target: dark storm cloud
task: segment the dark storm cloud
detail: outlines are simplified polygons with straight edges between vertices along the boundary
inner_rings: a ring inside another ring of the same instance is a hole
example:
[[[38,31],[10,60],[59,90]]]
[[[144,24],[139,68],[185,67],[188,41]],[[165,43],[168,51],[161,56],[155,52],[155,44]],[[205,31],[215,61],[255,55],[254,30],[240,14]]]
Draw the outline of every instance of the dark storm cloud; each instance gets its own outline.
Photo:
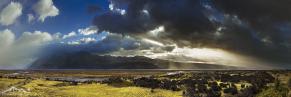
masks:
[[[273,42],[279,43],[284,41],[282,38],[282,34],[278,33],[281,31],[275,27],[278,25],[291,21],[291,9],[290,4],[291,6],[291,1],[289,0],[213,0],[217,8],[218,8],[224,11],[225,13],[230,14],[236,15],[241,19],[247,21],[254,29],[263,33],[263,35],[272,37]]]
[[[117,7],[119,7],[123,5],[127,5],[126,10],[125,16],[115,12],[109,11],[106,13],[96,17],[93,23],[101,30],[108,30],[112,32],[123,33],[144,33],[155,28],[156,27],[161,25],[165,26],[167,32],[174,36],[173,38],[185,37],[185,38],[192,38],[184,36],[188,36],[194,32],[201,33],[210,31],[214,30],[214,26],[203,13],[204,8],[203,7],[198,0],[115,0],[111,2]],[[142,10],[148,10],[149,15],[144,14]]]
[[[127,10],[125,15],[114,11],[109,11],[95,17],[93,24],[97,26],[101,31],[105,30],[114,33],[130,34],[137,35],[145,33],[160,26],[164,26],[166,34],[161,38],[166,39],[170,39],[180,46],[205,47],[213,47],[222,48],[245,54],[249,54],[267,59],[272,59],[282,61],[286,61],[290,57],[290,37],[288,37],[291,28],[290,24],[291,18],[291,0],[213,0],[111,0],[114,7]],[[211,16],[219,20],[213,20],[209,17]],[[220,28],[224,28],[219,31],[217,30]],[[143,11],[146,10],[148,14]]]
[[[232,14],[238,15],[240,18],[249,20],[251,23],[260,22],[268,22],[272,23],[275,22],[279,22],[290,21],[291,20],[290,15],[291,17],[291,10],[290,6],[291,2],[290,0],[248,0],[213,0],[215,4],[218,8],[220,8],[227,13]]]
[[[290,41],[291,26],[287,24],[291,23],[291,6],[290,8],[291,0],[213,0],[216,8],[220,10],[226,14],[238,16],[237,17],[249,25],[249,29],[252,29],[254,33],[252,35],[255,40],[259,39],[263,41],[253,41],[245,42],[251,39],[244,39],[245,37],[242,36],[244,41],[243,44],[250,43],[255,43],[254,45],[246,46],[248,48],[252,48],[253,54],[260,55],[269,59],[274,59],[282,61],[287,59],[291,57],[290,54],[291,49],[289,45],[291,44]],[[269,44],[263,44],[265,38],[269,41]],[[237,29],[232,31],[238,31]],[[245,34],[248,31],[244,31]]]

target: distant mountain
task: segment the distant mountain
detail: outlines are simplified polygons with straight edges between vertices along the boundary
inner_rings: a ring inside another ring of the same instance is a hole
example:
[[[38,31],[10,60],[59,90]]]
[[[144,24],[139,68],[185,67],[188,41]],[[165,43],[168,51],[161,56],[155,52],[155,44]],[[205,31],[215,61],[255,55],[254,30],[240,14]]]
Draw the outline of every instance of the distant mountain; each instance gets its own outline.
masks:
[[[141,56],[129,57],[106,56],[102,56],[85,52],[76,52],[74,53],[60,53],[49,55],[51,56],[42,57],[35,61],[28,69],[237,69],[237,67],[228,66],[212,64],[192,63],[171,62],[171,61],[157,59],[153,59]]]

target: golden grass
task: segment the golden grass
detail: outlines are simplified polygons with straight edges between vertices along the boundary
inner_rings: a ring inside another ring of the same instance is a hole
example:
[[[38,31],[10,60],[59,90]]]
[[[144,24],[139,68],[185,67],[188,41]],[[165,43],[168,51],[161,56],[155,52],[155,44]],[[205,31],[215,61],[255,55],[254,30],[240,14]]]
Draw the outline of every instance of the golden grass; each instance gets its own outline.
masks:
[[[25,79],[10,79],[4,78],[0,78],[0,90],[1,90],[8,87],[13,85],[24,80]]]
[[[183,93],[179,92],[169,91],[170,90],[155,89],[153,93],[152,94],[151,89],[139,87],[115,87],[105,84],[82,84],[75,86],[63,86],[59,87],[54,85],[58,84],[63,82],[52,81],[38,80],[33,80],[32,82],[28,84],[23,86],[23,88],[27,89],[29,91],[26,93],[14,92],[9,95],[15,95],[23,97],[29,97],[33,96],[42,97],[181,97]]]

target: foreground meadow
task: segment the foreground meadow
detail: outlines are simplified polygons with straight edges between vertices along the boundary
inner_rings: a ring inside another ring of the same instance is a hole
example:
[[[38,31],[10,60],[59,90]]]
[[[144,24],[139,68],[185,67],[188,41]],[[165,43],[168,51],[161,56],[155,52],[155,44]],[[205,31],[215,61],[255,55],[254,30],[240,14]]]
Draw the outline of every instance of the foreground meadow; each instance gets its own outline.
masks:
[[[114,71],[100,72],[86,72],[81,70],[82,74],[76,71],[45,71],[38,72],[32,71],[17,71],[15,72],[4,72],[5,74],[0,75],[0,87],[1,85],[0,97],[291,97],[291,73],[288,71],[174,71],[176,72],[171,71],[154,73],[150,71],[144,72],[139,71],[129,72]]]
[[[126,87],[116,87],[105,84],[98,84],[100,83],[92,84],[82,84],[71,86],[73,85],[67,85],[69,86],[63,85],[66,83],[55,81],[49,81],[38,79],[39,80],[34,80],[27,84],[21,87],[19,87],[24,89],[26,91],[18,91],[9,93],[8,96],[27,97],[138,97],[136,96],[145,97],[181,97],[182,92],[174,92],[169,90],[157,89],[152,90],[148,88],[136,87],[130,87],[132,86]]]
[[[0,90],[2,91],[4,89],[16,84],[23,81],[25,79],[10,79],[4,78],[0,78]]]

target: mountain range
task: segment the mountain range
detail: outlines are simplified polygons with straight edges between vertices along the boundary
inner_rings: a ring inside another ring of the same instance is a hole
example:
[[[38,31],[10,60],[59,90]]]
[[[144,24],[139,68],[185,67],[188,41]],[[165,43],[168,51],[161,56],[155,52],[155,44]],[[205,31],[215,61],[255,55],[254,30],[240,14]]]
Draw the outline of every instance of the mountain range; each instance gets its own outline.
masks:
[[[28,69],[238,69],[239,67],[230,66],[214,64],[198,63],[191,63],[175,62],[167,60],[157,59],[152,59],[147,57],[141,56],[128,57],[122,56],[118,56],[102,55],[94,54],[87,52],[75,52],[73,53],[60,53],[52,54],[48,56],[42,57],[33,62],[31,66],[28,67]]]

